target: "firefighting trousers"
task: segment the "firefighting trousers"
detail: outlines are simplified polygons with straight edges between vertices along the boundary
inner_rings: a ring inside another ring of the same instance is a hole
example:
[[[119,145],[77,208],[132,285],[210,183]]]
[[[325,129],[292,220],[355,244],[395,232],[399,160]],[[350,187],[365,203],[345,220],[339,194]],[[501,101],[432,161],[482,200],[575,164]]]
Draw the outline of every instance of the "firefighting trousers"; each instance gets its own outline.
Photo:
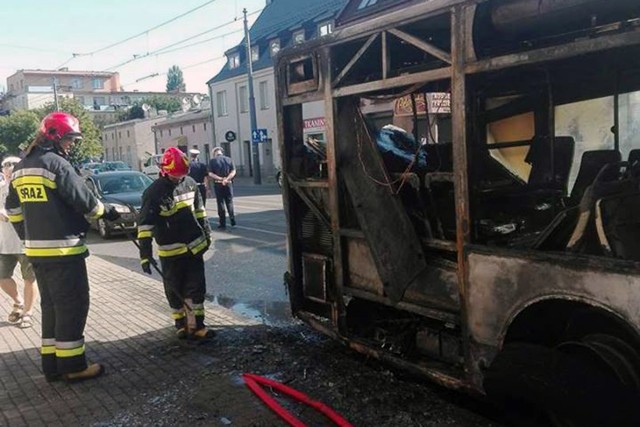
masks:
[[[195,325],[196,329],[200,329],[204,327],[204,319],[205,315],[204,306],[204,301],[206,290],[206,282],[204,268],[204,263],[202,254],[179,257],[160,257],[162,269],[165,294],[172,311],[172,316],[178,329],[185,327],[187,320],[187,309],[184,303],[186,299],[195,317]]]
[[[80,258],[72,261],[39,263],[36,261],[32,262],[41,296],[42,326],[42,345],[41,349],[42,363],[42,368],[45,375],[63,374],[81,371],[87,368],[87,363],[85,355],[84,330],[89,308],[89,286],[85,260]]]

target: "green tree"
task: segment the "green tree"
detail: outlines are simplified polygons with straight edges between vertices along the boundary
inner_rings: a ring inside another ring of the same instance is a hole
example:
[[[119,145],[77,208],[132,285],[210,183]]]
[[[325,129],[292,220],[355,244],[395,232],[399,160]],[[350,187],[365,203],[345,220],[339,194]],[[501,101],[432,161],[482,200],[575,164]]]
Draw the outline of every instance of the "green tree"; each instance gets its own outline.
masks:
[[[127,109],[123,109],[118,112],[118,121],[127,121],[137,119],[143,119],[145,116],[145,112],[142,107],[140,103],[134,103],[131,107]]]
[[[68,113],[78,118],[83,137],[82,143],[75,145],[70,157],[71,164],[79,164],[93,157],[99,157],[103,154],[103,149],[100,132],[90,115],[78,101],[72,98],[61,98],[59,101],[60,110]],[[55,110],[55,106],[52,102],[35,111],[42,118]]]
[[[186,92],[186,87],[184,81],[182,70],[176,65],[174,65],[169,68],[167,76],[166,92]]]
[[[32,141],[36,134],[40,121],[40,117],[36,112],[27,110],[18,110],[10,115],[0,117],[0,151],[3,155],[8,154],[17,155],[26,145]]]

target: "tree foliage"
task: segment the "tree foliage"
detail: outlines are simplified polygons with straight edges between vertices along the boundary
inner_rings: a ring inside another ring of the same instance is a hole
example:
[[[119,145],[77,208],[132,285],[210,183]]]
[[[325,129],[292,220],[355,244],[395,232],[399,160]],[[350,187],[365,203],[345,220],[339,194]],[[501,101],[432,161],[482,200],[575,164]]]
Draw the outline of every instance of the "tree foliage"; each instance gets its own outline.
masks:
[[[166,92],[186,92],[186,87],[184,81],[182,70],[176,65],[174,65],[169,68],[167,76]]]
[[[41,118],[36,112],[27,110],[19,110],[8,116],[4,116],[0,117],[0,154],[5,155],[17,155],[21,151],[20,146],[24,146],[32,141],[36,134]]]
[[[89,114],[79,102],[72,98],[61,98],[59,101],[60,110],[68,113],[78,118],[83,137],[82,143],[75,145],[70,157],[71,164],[79,164],[91,158],[100,157],[103,152],[103,148],[100,138],[100,131]],[[34,110],[40,118],[56,110],[54,103],[49,103],[40,109]]]

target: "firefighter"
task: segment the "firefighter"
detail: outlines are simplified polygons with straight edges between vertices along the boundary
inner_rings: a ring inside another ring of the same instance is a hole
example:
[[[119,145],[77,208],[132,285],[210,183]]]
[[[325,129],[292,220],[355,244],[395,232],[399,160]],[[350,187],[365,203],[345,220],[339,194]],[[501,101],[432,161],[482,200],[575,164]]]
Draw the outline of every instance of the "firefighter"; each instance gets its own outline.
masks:
[[[152,251],[152,236],[158,245],[158,253],[161,263],[165,294],[171,309],[178,339],[208,340],[214,336],[214,331],[207,328],[204,323],[205,314],[204,301],[206,286],[203,255],[211,244],[211,231],[201,195],[196,182],[187,175],[189,171],[189,162],[186,155],[176,147],[170,147],[163,155],[160,167],[160,177],[143,193],[141,210],[139,218],[138,235],[142,271],[151,275],[151,264],[155,263]]]
[[[203,204],[206,208],[207,188],[208,176],[207,165],[199,161],[198,157],[200,153],[200,151],[196,149],[190,149],[189,152],[191,159],[189,170],[189,176],[195,180],[198,186],[203,202]]]
[[[7,215],[24,243],[26,255],[33,265],[41,297],[42,325],[42,345],[41,350],[42,368],[47,381],[64,380],[74,382],[99,377],[104,371],[103,366],[97,363],[88,364],[85,355],[84,330],[89,308],[89,286],[85,260],[88,255],[85,237],[89,224],[85,218],[102,218],[113,221],[120,217],[113,207],[105,211],[105,207],[92,193],[67,159],[71,150],[82,138],[78,118],[63,112],[55,112],[46,116],[42,121],[36,138],[26,150],[26,157],[15,166],[6,203]]]

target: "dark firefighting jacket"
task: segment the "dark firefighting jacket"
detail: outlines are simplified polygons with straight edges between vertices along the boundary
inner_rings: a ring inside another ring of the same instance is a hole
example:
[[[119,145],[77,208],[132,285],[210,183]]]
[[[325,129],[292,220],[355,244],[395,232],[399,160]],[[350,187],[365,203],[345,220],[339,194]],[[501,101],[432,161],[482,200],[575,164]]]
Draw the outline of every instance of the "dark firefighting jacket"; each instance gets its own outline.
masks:
[[[196,255],[204,252],[209,247],[211,231],[202,199],[196,183],[192,178],[186,176],[178,183],[173,182],[169,178],[162,176],[146,189],[142,197],[142,204],[138,224],[138,238],[140,246],[140,256],[142,265],[151,261],[152,255],[152,237],[158,245],[158,255],[163,258]]]
[[[88,251],[85,241],[85,235],[89,225],[85,217],[93,219],[103,216],[104,206],[89,189],[70,163],[55,150],[52,145],[34,147],[27,157],[15,166],[5,208],[8,216],[25,245],[25,253],[32,262],[57,262],[87,257]]]

